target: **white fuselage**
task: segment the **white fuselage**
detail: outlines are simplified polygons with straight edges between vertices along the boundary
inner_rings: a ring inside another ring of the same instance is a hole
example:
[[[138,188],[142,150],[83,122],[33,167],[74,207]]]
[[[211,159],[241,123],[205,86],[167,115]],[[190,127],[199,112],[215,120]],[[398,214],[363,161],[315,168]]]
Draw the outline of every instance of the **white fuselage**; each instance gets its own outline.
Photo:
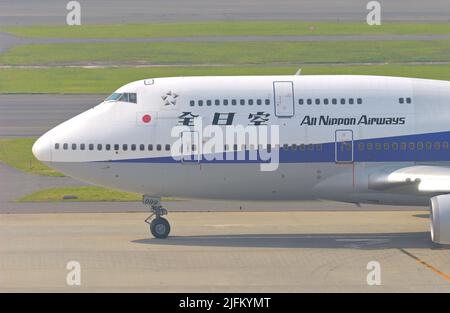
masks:
[[[369,177],[385,169],[394,169],[417,164],[450,164],[450,82],[388,77],[362,76],[240,76],[236,77],[193,77],[152,79],[130,83],[117,90],[114,97],[58,126],[40,138],[32,150],[36,156],[49,165],[67,174],[92,183],[153,196],[166,196],[194,198],[258,200],[286,200],[323,199],[360,203],[378,203],[418,205],[428,204],[429,197],[410,193],[402,189],[385,191],[370,188]],[[221,143],[214,153],[225,156],[223,160],[208,158],[200,147],[209,139],[193,123],[200,120],[204,127],[214,124],[224,129],[230,126],[250,126],[256,128],[278,126],[280,142],[271,146],[248,143],[235,147]],[[184,126],[196,148],[194,160],[175,158],[173,148],[181,135],[174,136],[173,129],[178,126]],[[250,160],[250,152],[278,152],[279,163],[275,170],[261,171],[262,160]],[[249,155],[236,160],[234,148]],[[114,99],[125,93],[126,100]]]

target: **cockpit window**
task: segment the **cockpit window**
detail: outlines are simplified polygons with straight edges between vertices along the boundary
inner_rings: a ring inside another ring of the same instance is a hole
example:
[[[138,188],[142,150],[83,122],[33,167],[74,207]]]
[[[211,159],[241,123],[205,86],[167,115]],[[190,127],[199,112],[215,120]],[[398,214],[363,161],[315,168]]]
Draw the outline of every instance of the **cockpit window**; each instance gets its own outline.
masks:
[[[137,94],[135,93],[114,93],[108,97],[105,101],[117,101],[133,103],[137,103]]]
[[[116,101],[120,98],[122,94],[118,93],[115,93],[111,94],[108,98],[107,97],[105,101]]]

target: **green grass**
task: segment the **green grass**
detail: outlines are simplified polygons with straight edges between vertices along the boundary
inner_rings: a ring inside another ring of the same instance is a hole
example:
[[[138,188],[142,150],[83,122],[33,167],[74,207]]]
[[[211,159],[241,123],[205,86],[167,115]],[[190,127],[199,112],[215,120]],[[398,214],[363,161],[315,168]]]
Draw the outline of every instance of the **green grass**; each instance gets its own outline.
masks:
[[[205,43],[199,42],[191,43],[183,42],[135,43],[131,44],[115,43],[84,43],[25,45],[15,47],[0,56],[0,63],[8,65],[33,65],[84,64],[93,62],[110,64],[125,63],[161,65],[256,65],[283,65],[315,63],[379,63],[386,62],[393,63],[443,61],[450,61],[450,40],[436,40],[431,42],[427,41],[381,41],[359,42],[350,41],[346,42],[211,42]]]
[[[207,75],[290,75],[295,73],[299,66],[292,67],[180,67],[132,68],[114,68],[94,69],[72,68],[28,69],[0,69],[0,93],[95,93],[106,94],[110,93],[122,85],[131,81],[154,77],[190,76]],[[450,80],[450,65],[409,65],[387,64],[385,65],[359,66],[302,66],[302,75],[331,74],[379,75],[422,78],[446,80]],[[31,148],[31,141],[28,146]]]
[[[75,186],[73,187],[63,187],[43,189],[16,200],[18,202],[97,202],[129,202],[142,201],[142,195],[140,194],[127,192],[118,190],[95,186]],[[179,199],[171,198],[162,198],[161,200],[166,202],[171,201],[180,201]],[[70,196],[71,199],[64,199],[65,196]]]
[[[141,201],[143,195],[99,187],[93,186],[82,186],[80,187],[67,187],[44,189],[25,196],[17,200],[20,202],[57,202],[61,201],[74,202],[118,202]],[[64,200],[64,196],[73,196],[77,198]]]
[[[37,160],[33,155],[31,150],[32,146],[36,139],[34,138],[16,138],[14,139],[0,139],[0,161],[10,166],[25,172],[45,176],[63,176],[63,175],[50,168],[46,166],[42,163]]]
[[[103,93],[107,94],[110,93],[122,85],[132,81],[148,78],[157,77],[188,76],[211,75],[253,75],[292,74],[296,72],[296,67],[156,67],[152,68],[108,68],[94,69],[72,68],[27,69],[0,69],[0,93]]]
[[[370,26],[365,23],[315,22],[283,21],[210,21],[206,22],[184,23],[125,24],[68,26],[13,26],[2,28],[6,31],[18,36],[29,37],[74,38],[145,38],[178,37],[223,36],[266,36],[295,35],[394,35],[416,34],[420,35],[441,34],[450,34],[450,24],[446,23],[423,24],[411,23],[389,23],[378,26]]]

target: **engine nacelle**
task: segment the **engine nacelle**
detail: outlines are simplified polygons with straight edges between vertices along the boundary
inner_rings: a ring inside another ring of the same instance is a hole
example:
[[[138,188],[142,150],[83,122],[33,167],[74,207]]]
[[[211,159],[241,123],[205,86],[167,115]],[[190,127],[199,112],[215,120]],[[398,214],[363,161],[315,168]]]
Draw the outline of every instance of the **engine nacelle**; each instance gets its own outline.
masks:
[[[442,195],[431,198],[431,238],[433,242],[440,244],[450,244],[450,195]]]

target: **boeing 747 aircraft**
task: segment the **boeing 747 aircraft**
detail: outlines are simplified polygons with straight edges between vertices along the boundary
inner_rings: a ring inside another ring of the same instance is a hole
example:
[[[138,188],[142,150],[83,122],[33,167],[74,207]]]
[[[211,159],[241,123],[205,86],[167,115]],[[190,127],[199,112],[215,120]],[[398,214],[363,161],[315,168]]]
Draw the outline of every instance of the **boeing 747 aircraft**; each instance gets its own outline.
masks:
[[[431,238],[435,243],[450,244],[450,82],[404,78],[368,76],[293,76],[192,77],[147,79],[130,83],[120,88],[100,104],[54,128],[38,139],[33,148],[34,155],[51,167],[71,176],[95,184],[143,194],[153,213],[150,228],[154,237],[163,238],[169,235],[170,225],[163,217],[167,212],[158,201],[161,196],[170,197],[274,201],[324,199],[346,202],[398,205],[431,205]]]

